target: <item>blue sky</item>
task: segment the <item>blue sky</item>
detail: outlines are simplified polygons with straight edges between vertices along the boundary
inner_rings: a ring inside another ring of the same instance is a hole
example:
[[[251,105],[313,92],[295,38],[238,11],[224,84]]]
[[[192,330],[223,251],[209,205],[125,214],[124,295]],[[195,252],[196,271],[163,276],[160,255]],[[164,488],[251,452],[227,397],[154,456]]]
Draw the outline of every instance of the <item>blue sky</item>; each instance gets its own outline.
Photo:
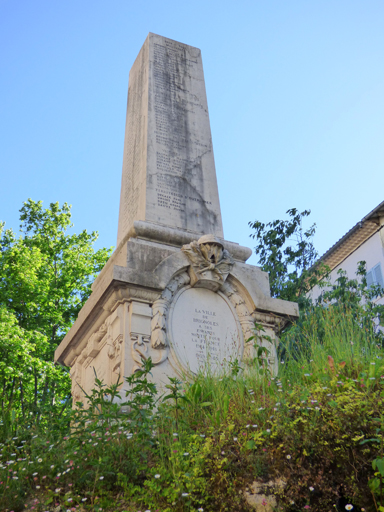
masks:
[[[6,227],[18,228],[19,210],[26,199],[43,200],[45,205],[55,201],[72,203],[75,230],[99,230],[98,246],[114,246],[116,242],[125,121],[129,71],[149,31],[198,47],[202,52],[225,239],[253,247],[248,222],[257,219],[265,222],[283,217],[289,208],[312,209],[311,220],[317,224],[316,246],[322,254],[357,222],[384,199],[383,177],[384,155],[384,3],[380,1],[239,0],[235,2],[200,1],[67,0],[63,2],[49,0],[0,0],[0,220],[6,221]],[[256,265],[256,256],[248,261]]]

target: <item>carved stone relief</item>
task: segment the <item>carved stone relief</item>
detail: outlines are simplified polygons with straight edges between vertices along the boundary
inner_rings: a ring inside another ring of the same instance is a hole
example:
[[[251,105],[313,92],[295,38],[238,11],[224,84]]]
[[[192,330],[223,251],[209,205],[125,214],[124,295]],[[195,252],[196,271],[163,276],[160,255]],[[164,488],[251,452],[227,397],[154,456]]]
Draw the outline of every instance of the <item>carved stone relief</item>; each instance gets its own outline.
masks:
[[[135,363],[133,370],[134,372],[142,366],[142,361],[151,357],[154,365],[159,365],[168,358],[169,346],[167,339],[166,324],[166,320],[168,309],[173,297],[178,290],[190,282],[190,278],[186,271],[175,276],[168,284],[158,299],[153,302],[152,308],[151,331],[151,337],[138,333],[131,332],[131,351],[132,357]]]
[[[242,328],[244,339],[245,342],[251,337],[255,335],[255,324],[247,305],[245,300],[240,294],[238,290],[230,281],[226,281],[221,287],[221,291],[227,296],[234,307]],[[250,357],[250,350],[252,346],[252,343],[250,344],[245,343],[244,352],[244,358],[246,359]]]
[[[258,312],[259,311],[250,312],[244,298],[240,292],[228,279],[220,288],[228,297],[234,306],[241,324],[245,341],[256,335],[256,344],[265,347],[268,351],[268,355],[262,355],[269,367],[275,372],[277,371],[277,355],[276,348],[278,344],[278,339],[275,335],[286,321],[282,318],[271,314]],[[254,339],[245,345],[244,356],[244,360],[250,360],[255,357],[254,344]],[[255,322],[261,325],[265,330],[258,335],[255,329]]]
[[[288,321],[287,319],[270,314],[256,311],[252,315],[255,321],[273,330],[277,334],[285,325]]]
[[[112,372],[117,374],[121,374],[122,352],[123,334],[119,334],[117,338],[109,345],[108,353],[108,357],[112,360]]]
[[[163,349],[168,347],[166,328],[166,320],[168,309],[173,298],[177,291],[190,283],[190,278],[187,272],[183,272],[172,279],[166,287],[161,295],[161,297],[153,303],[152,310],[153,314],[151,324],[151,346],[155,349]]]
[[[284,327],[288,320],[282,317],[277,316],[272,314],[255,311],[252,315],[255,323],[261,325],[264,329],[264,335],[270,335],[274,340],[273,349],[270,353],[266,358],[269,366],[274,368],[276,373],[278,368],[277,355],[277,347],[279,343],[279,340],[276,334]],[[260,345],[265,347],[270,351],[270,343],[265,339],[261,339]]]
[[[270,329],[265,333],[270,336],[272,341],[259,339],[258,343],[266,347],[269,351],[268,364],[274,365],[276,357],[275,337],[273,332],[269,332],[272,327],[276,330],[283,320],[271,315],[251,312],[249,308],[243,291],[233,284],[232,280],[227,279],[234,263],[229,252],[225,251],[218,239],[214,240],[210,234],[197,241],[182,247],[182,251],[186,254],[191,264],[188,270],[174,277],[169,283],[159,298],[152,305],[151,340],[149,348],[149,342],[141,339],[135,339],[132,346],[132,351],[136,353],[134,359],[140,365],[141,357],[146,358],[150,355],[156,364],[163,362],[168,356],[169,346],[167,328],[167,318],[170,306],[176,294],[184,287],[188,285],[207,288],[217,292],[219,290],[225,294],[234,308],[240,323],[245,341],[255,336],[255,321],[260,320],[262,315],[263,325]],[[244,359],[249,360],[255,356],[252,340],[249,344],[245,344]],[[161,356],[157,357],[153,350],[161,351]],[[212,287],[208,282],[215,283]]]
[[[108,345],[108,349],[107,353],[111,363],[112,373],[121,373],[123,333],[120,326],[115,324],[120,321],[119,313],[116,311],[108,316],[99,329],[90,336],[85,347],[76,359],[71,371],[72,385],[72,394],[74,402],[79,401],[84,399],[84,394],[81,388],[88,392],[90,391],[94,380],[89,378],[90,367],[106,345]],[[110,384],[111,375],[108,371],[108,360],[106,357],[105,361],[99,361],[97,372],[98,378],[102,378],[106,380],[106,384]],[[104,371],[100,373],[100,363]],[[115,334],[113,328],[114,323],[115,325]]]
[[[152,361],[155,366],[161,363],[167,359],[168,355],[168,350],[160,347],[154,350],[150,350],[153,348],[150,343],[151,341],[151,336],[148,336],[136,333],[131,333],[132,351],[132,357],[136,364],[135,364],[133,368],[133,372],[141,368],[143,364],[143,360],[147,360],[150,356],[152,359]]]
[[[84,368],[85,367],[89,366],[90,362],[97,356],[103,347],[108,341],[108,332],[112,319],[112,315],[110,315],[99,328],[96,332],[91,335],[88,341],[86,346],[83,350],[80,355],[80,359],[82,359]],[[107,335],[107,339],[104,339],[106,335]]]
[[[188,258],[191,263],[190,270],[191,286],[206,287],[216,292],[224,282],[233,266],[234,261],[229,252],[225,250],[220,240],[213,235],[205,235],[197,241],[194,241],[189,244],[183,246],[181,249]]]
[[[83,393],[80,386],[81,380],[81,365],[77,357],[74,364],[70,369],[71,383],[71,392],[73,400],[73,404],[77,404],[75,403],[83,400]]]
[[[154,291],[141,288],[121,286],[113,291],[103,306],[103,310],[112,312],[122,303],[133,300],[141,301],[145,302],[152,303],[159,297],[159,292]]]

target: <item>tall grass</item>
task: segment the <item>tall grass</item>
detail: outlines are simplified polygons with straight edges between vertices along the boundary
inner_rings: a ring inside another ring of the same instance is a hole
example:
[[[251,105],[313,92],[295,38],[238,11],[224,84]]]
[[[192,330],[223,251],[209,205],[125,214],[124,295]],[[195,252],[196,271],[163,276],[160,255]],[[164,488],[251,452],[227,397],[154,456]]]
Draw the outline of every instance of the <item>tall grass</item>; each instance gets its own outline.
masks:
[[[281,345],[282,363],[279,372],[284,381],[290,380],[296,383],[304,384],[308,374],[320,376],[331,369],[328,360],[328,356],[337,361],[339,369],[343,368],[343,374],[351,377],[358,378],[364,369],[369,369],[370,377],[380,377],[380,370],[383,366],[382,362],[383,349],[380,341],[377,336],[377,326],[372,322],[363,326],[354,308],[349,308],[342,305],[335,305],[328,308],[315,307],[303,312],[299,323],[287,332],[283,337]],[[377,371],[373,372],[371,366],[375,366]]]
[[[223,374],[215,375],[206,370],[192,378],[170,379],[167,392],[160,400],[150,382],[150,364],[140,373],[130,379],[130,396],[120,398],[127,401],[125,410],[115,403],[119,388],[105,388],[101,382],[89,400],[89,407],[73,412],[72,427],[67,423],[65,436],[54,424],[26,429],[19,423],[3,434],[0,479],[0,509],[6,511],[33,510],[50,511],[59,506],[64,510],[157,511],[249,511],[244,492],[254,481],[285,480],[284,488],[269,488],[265,496],[266,503],[274,494],[281,510],[295,512],[310,507],[311,511],[345,510],[344,503],[353,505],[354,510],[379,510],[380,497],[370,483],[375,477],[371,462],[380,455],[380,443],[363,441],[383,438],[377,418],[382,418],[384,407],[384,354],[373,326],[362,326],[354,310],[338,306],[326,308],[313,308],[303,315],[298,323],[281,337],[279,374],[261,373],[263,361],[256,360],[241,370],[236,362]]]

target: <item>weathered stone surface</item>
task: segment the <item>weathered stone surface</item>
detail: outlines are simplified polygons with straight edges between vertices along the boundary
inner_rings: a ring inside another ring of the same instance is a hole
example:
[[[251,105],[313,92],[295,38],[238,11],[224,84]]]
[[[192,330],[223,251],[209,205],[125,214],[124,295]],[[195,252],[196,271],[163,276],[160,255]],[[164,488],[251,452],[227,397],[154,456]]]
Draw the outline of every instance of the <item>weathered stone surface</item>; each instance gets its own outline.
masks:
[[[161,392],[171,375],[181,377],[209,366],[211,371],[222,371],[228,361],[241,358],[248,369],[255,356],[254,347],[243,342],[255,334],[255,322],[262,326],[266,339],[257,341],[269,351],[265,361],[273,372],[277,372],[277,332],[285,323],[298,316],[297,304],[271,298],[268,275],[259,268],[245,263],[252,250],[223,239],[221,220],[200,50],[150,33],[130,73],[126,132],[117,248],[92,286],[92,294],[80,312],[76,321],[55,352],[55,360],[71,367],[72,393],[75,401],[82,400],[84,392],[89,393],[94,385],[94,373],[108,385],[132,374],[150,357],[154,364],[152,375]]]
[[[279,478],[278,479],[267,482],[254,481],[250,487],[244,491],[244,496],[248,504],[258,512],[272,512],[276,510],[277,502],[275,494],[283,490],[286,485],[286,482]]]
[[[134,221],[133,226],[130,230],[126,238],[119,245],[118,249],[130,238],[135,238],[152,241],[173,246],[180,247],[197,239],[201,236],[201,233],[183,230],[143,221]],[[231,252],[234,259],[244,262],[251,256],[252,252],[250,248],[238,245],[239,244],[221,239],[224,248]]]
[[[199,49],[150,33],[147,38],[130,72],[119,219],[118,244],[127,236],[135,221],[146,221],[203,234],[212,233],[223,238],[223,233],[204,79],[201,54]]]
[[[252,494],[245,492],[245,498],[248,504],[257,512],[273,512],[276,510],[277,502],[275,497],[270,495],[269,496],[262,494]]]

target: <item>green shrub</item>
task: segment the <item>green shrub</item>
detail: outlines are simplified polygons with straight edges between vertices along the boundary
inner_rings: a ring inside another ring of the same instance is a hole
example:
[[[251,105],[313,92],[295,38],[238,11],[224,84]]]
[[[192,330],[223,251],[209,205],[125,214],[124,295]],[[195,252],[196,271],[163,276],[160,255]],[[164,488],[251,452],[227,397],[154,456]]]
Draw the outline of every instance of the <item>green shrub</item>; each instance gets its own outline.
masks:
[[[308,310],[297,325],[283,335],[280,343],[285,357],[275,378],[267,372],[261,375],[256,360],[253,367],[242,373],[235,363],[230,373],[217,376],[201,373],[191,381],[170,379],[167,395],[158,401],[156,386],[150,382],[151,360],[147,361],[142,370],[129,378],[129,394],[125,397],[119,393],[120,384],[107,388],[98,379],[85,407],[80,406],[71,413],[71,422],[54,416],[38,425],[15,425],[13,429],[4,430],[4,442],[1,449],[0,488],[0,509],[17,512],[23,510],[46,511],[61,505],[62,510],[152,511],[249,511],[242,491],[254,481],[285,480],[286,486],[276,492],[280,511],[300,511],[308,507],[315,512],[333,510],[343,495],[356,509],[377,510],[382,506],[384,378],[383,349],[373,329],[358,324],[353,308],[335,307]]]

